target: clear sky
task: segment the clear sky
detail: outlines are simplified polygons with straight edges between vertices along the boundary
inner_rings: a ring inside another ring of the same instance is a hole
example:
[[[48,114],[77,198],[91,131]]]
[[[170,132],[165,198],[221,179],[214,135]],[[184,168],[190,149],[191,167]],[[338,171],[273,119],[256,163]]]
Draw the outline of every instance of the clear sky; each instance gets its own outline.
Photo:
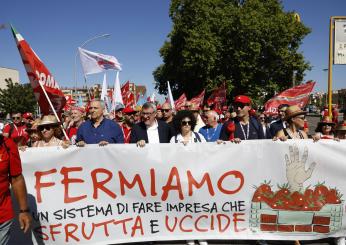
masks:
[[[36,0],[30,1],[8,0],[2,0],[0,4],[0,23],[11,23],[32,47],[53,75],[60,86],[74,87],[74,72],[77,71],[77,79],[79,87],[84,84],[80,63],[78,58],[77,69],[73,68],[77,47],[90,38],[100,34],[109,33],[110,37],[97,39],[87,44],[84,48],[117,57],[124,69],[120,74],[121,83],[127,80],[147,86],[149,95],[153,90],[153,80],[152,72],[162,61],[159,55],[159,50],[171,29],[172,25],[168,12],[170,1],[166,0],[106,0],[102,1],[82,0],[70,0],[50,1]],[[283,4],[285,11],[295,11],[299,13],[304,24],[313,30],[304,40],[301,49],[307,61],[311,62],[312,70],[306,72],[305,80],[315,80],[317,84],[314,91],[327,91],[327,72],[323,71],[328,65],[328,50],[329,16],[346,15],[346,0],[284,0]],[[0,67],[14,68],[20,70],[20,80],[24,83],[28,81],[21,59],[10,30],[2,29],[0,33]],[[346,88],[346,65],[333,66],[333,89]],[[88,77],[88,86],[102,82],[102,75],[93,75]],[[113,87],[115,72],[107,72],[109,85]]]

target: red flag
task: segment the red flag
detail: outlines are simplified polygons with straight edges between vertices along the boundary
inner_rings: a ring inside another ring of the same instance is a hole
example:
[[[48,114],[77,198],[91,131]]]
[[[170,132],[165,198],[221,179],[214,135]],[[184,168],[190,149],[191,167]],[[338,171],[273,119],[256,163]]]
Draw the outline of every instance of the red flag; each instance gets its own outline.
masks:
[[[213,92],[207,100],[207,103],[209,106],[213,104],[217,107],[220,108],[222,104],[226,104],[226,88],[224,83],[221,87],[213,91]]]
[[[28,76],[36,98],[40,107],[41,111],[44,115],[52,114],[52,110],[46,97],[44,92],[46,92],[56,112],[60,113],[66,103],[66,99],[63,93],[60,89],[57,82],[56,82],[51,74],[40,59],[20,34],[12,27],[11,27],[15,40]]]
[[[203,90],[200,94],[190,100],[191,104],[193,104],[197,106],[202,106],[204,100],[205,90]]]
[[[309,96],[314,87],[315,83],[316,82],[309,81],[305,84],[299,85],[292,88],[290,88],[280,93],[269,100],[265,103],[265,113],[272,114],[278,114],[277,109],[280,104],[297,105],[301,107],[301,108],[305,107],[308,102],[309,98]]]
[[[176,110],[180,110],[185,104],[187,100],[187,98],[184,92],[178,99],[174,102]]]

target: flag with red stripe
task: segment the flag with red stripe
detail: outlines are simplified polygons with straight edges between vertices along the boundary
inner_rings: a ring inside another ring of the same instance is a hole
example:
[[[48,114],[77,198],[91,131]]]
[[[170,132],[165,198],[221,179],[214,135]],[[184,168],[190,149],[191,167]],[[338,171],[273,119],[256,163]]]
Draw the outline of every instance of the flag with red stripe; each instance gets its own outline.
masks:
[[[299,85],[292,88],[290,88],[280,93],[269,100],[265,103],[265,112],[268,114],[276,114],[278,113],[277,109],[279,105],[284,104],[293,105],[297,105],[302,108],[305,107],[309,100],[309,97],[315,85],[315,82],[311,81],[309,81],[305,84]]]
[[[44,93],[46,92],[53,106],[57,113],[61,112],[64,107],[66,103],[66,99],[63,93],[60,89],[57,82],[49,71],[44,64],[20,34],[11,25],[12,32],[17,44],[17,47],[21,56],[24,65],[32,87],[36,98],[40,107],[42,114],[46,115],[49,114],[53,114],[52,108],[50,107],[49,102]]]

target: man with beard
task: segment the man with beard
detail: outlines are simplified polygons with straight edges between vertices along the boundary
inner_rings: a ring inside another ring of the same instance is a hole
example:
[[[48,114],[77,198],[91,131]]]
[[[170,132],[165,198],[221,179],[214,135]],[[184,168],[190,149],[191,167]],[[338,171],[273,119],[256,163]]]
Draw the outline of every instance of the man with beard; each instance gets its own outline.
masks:
[[[111,120],[104,117],[103,113],[105,106],[104,101],[100,100],[92,100],[89,107],[90,120],[83,122],[78,129],[77,133],[76,146],[82,147],[86,144],[97,144],[100,146],[104,146],[108,144],[120,143],[124,143],[124,139],[122,131],[119,125],[115,122]]]
[[[237,116],[234,120],[234,122],[231,121],[224,123],[222,130],[221,129],[220,139],[225,141],[230,140],[236,143],[240,143],[241,140],[264,139],[264,134],[259,122],[255,117],[250,116],[249,112],[251,109],[251,99],[247,96],[243,95],[239,95],[235,97],[233,106]]]
[[[130,143],[136,143],[140,147],[144,147],[146,143],[152,144],[155,143],[169,143],[171,138],[173,135],[171,127],[165,122],[161,120],[156,120],[156,108],[155,104],[148,102],[142,105],[141,118],[141,122],[137,124],[133,125],[131,132],[130,139]]]
[[[123,111],[124,118],[123,122],[121,126],[123,131],[124,137],[125,144],[126,143],[130,143],[130,138],[131,130],[135,122],[135,120],[134,116],[136,113],[137,112],[130,107],[125,107]]]

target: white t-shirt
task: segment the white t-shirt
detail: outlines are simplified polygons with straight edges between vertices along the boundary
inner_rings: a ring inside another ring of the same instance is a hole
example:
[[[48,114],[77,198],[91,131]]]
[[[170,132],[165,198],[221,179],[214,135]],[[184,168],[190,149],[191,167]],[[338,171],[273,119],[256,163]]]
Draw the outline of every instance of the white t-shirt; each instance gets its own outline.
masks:
[[[195,132],[192,132],[192,134],[190,138],[189,143],[201,143],[206,142],[206,141],[203,135],[199,133]],[[178,142],[177,143],[183,143],[184,141],[184,139],[182,135],[180,134],[176,135],[178,136],[174,136],[170,139],[170,143],[176,143],[176,142],[176,138]],[[201,141],[199,142],[197,138],[196,137],[195,133],[197,133],[199,136]]]

